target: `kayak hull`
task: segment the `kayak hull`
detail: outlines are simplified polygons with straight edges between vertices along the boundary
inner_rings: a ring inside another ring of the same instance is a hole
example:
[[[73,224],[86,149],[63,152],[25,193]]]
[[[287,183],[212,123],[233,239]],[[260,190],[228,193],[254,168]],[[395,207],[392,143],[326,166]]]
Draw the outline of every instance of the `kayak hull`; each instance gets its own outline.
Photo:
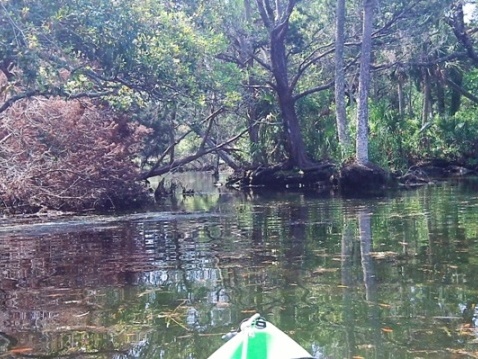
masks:
[[[249,326],[241,325],[241,331],[212,354],[208,359],[297,359],[301,359],[314,358],[309,353],[290,337],[272,324],[262,319],[258,319],[257,315],[248,320]],[[260,320],[260,325],[256,325],[256,320]]]

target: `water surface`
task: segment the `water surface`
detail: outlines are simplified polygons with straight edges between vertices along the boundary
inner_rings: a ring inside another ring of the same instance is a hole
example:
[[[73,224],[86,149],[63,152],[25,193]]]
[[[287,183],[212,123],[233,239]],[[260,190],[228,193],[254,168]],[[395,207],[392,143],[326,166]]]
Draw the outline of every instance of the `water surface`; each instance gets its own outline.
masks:
[[[429,358],[476,357],[478,353],[478,332],[474,326],[475,304],[478,298],[478,181],[470,179],[368,198],[344,198],[326,193],[242,193],[207,187],[193,196],[169,201],[146,213],[66,218],[50,221],[45,219],[27,224],[3,220],[0,235],[0,353],[4,357],[29,357],[205,359],[222,344],[220,336],[257,311],[287,333],[318,358]]]

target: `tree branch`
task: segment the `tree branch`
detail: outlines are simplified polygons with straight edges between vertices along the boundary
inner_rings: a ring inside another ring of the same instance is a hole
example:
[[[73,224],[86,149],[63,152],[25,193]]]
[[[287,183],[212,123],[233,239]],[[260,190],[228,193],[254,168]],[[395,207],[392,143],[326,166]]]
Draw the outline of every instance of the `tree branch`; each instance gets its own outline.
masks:
[[[0,113],[4,112],[16,102],[23,99],[30,98],[36,96],[41,96],[45,97],[58,96],[63,97],[67,99],[92,98],[96,98],[111,95],[116,93],[116,90],[113,90],[101,92],[83,92],[72,94],[70,94],[60,89],[54,89],[45,91],[35,90],[31,90],[20,93],[13,96],[7,99],[0,107]]]
[[[250,126],[238,134],[223,142],[219,144],[214,147],[198,152],[192,155],[187,156],[179,160],[177,160],[172,163],[156,169],[153,171],[149,171],[141,174],[139,177],[140,180],[145,180],[151,177],[165,174],[175,169],[193,161],[203,156],[213,152],[217,151],[222,148],[235,141],[241,137],[250,130]]]
[[[314,87],[300,93],[295,96],[294,97],[294,101],[300,100],[299,99],[311,94],[314,93],[329,89],[329,88],[333,87],[335,82],[336,81],[332,80],[327,83],[319,86]]]
[[[198,152],[200,152],[204,150],[207,140],[211,131],[214,120],[218,115],[224,111],[224,107],[221,107],[221,108],[215,111],[205,120],[209,122],[209,123],[198,150]]]
[[[273,23],[271,19],[273,18],[273,12],[267,0],[258,0],[256,1],[259,12],[259,13],[263,21],[267,28],[267,29],[271,29],[273,27]]]
[[[190,129],[183,134],[165,149],[154,165],[150,168],[148,172],[153,173],[163,167],[160,167],[163,160],[171,151],[178,144],[191,133],[194,132],[198,133],[198,131],[193,124],[189,124]],[[222,107],[216,111],[208,116],[208,117],[204,119],[199,123],[204,123],[209,121],[211,125],[212,120],[226,109]],[[199,154],[203,148],[204,150],[204,145],[202,144],[197,152]],[[204,144],[206,138],[207,137],[203,136],[202,135]],[[147,175],[146,178],[154,176],[155,175]]]
[[[464,20],[464,16],[463,5],[460,1],[459,3],[455,5],[451,17],[447,19],[450,26],[451,26],[455,36],[465,49],[468,56],[473,62],[475,66],[478,66],[478,55],[473,47],[473,43],[467,31]]]
[[[445,78],[445,82],[451,87],[473,102],[478,104],[478,97],[474,95],[454,82],[452,80],[446,79]]]
[[[319,92],[325,90],[326,90],[334,86],[335,82],[334,80],[330,80],[329,82],[323,85],[318,86],[305,91],[294,96],[294,101],[296,101],[303,97],[304,97],[313,93]],[[359,53],[352,61],[345,66],[344,71],[345,71],[354,64],[355,64],[359,57],[361,57]]]
[[[311,59],[309,58],[312,56],[310,56],[299,65],[299,68],[296,74],[293,78],[291,82],[291,89],[294,89],[296,86],[301,77],[308,68],[317,62],[324,57],[334,52],[336,48],[333,48]],[[309,61],[306,60],[310,59]]]

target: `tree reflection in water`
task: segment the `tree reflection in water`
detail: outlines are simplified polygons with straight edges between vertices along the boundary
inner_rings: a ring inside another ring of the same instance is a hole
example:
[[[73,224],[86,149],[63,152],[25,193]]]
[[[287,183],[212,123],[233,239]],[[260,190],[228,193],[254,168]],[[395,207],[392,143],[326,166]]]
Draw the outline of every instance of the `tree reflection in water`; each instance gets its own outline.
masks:
[[[177,213],[148,213],[118,217],[89,217],[35,225],[13,225],[0,228],[0,333],[0,350],[6,357],[20,354],[32,357],[71,357],[122,358],[204,359],[223,342],[219,337],[255,311],[259,311],[319,358],[385,357],[394,359],[407,357],[446,358],[452,353],[473,353],[475,333],[463,320],[459,305],[472,308],[478,297],[478,289],[473,280],[478,272],[478,227],[477,198],[461,188],[444,186],[440,188],[407,192],[404,196],[359,201],[291,193],[254,195],[247,199],[230,197],[230,206],[223,197],[216,203],[199,198],[190,198],[194,210]],[[210,207],[202,211],[196,209],[206,204]]]
[[[368,305],[368,314],[369,326],[373,334],[372,333],[373,346],[377,354],[382,352],[381,337],[381,332],[380,311],[378,298],[376,276],[373,259],[371,255],[373,250],[372,236],[371,231],[371,216],[370,209],[366,207],[360,207],[357,214],[358,220],[358,227],[360,246],[361,261],[363,272],[363,280],[365,288],[365,298]]]

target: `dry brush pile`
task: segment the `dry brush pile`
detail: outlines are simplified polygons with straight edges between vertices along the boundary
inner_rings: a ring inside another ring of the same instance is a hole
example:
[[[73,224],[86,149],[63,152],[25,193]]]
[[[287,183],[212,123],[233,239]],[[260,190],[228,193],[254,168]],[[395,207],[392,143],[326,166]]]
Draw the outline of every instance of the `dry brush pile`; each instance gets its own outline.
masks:
[[[128,123],[126,119],[115,115],[112,110],[88,100],[71,100],[35,98],[19,101],[0,115],[0,199],[5,209],[13,213],[38,211],[44,209],[53,209],[69,211],[125,207],[137,204],[145,199],[145,188],[137,181],[138,169],[133,160],[144,137],[148,132],[147,128]]]

